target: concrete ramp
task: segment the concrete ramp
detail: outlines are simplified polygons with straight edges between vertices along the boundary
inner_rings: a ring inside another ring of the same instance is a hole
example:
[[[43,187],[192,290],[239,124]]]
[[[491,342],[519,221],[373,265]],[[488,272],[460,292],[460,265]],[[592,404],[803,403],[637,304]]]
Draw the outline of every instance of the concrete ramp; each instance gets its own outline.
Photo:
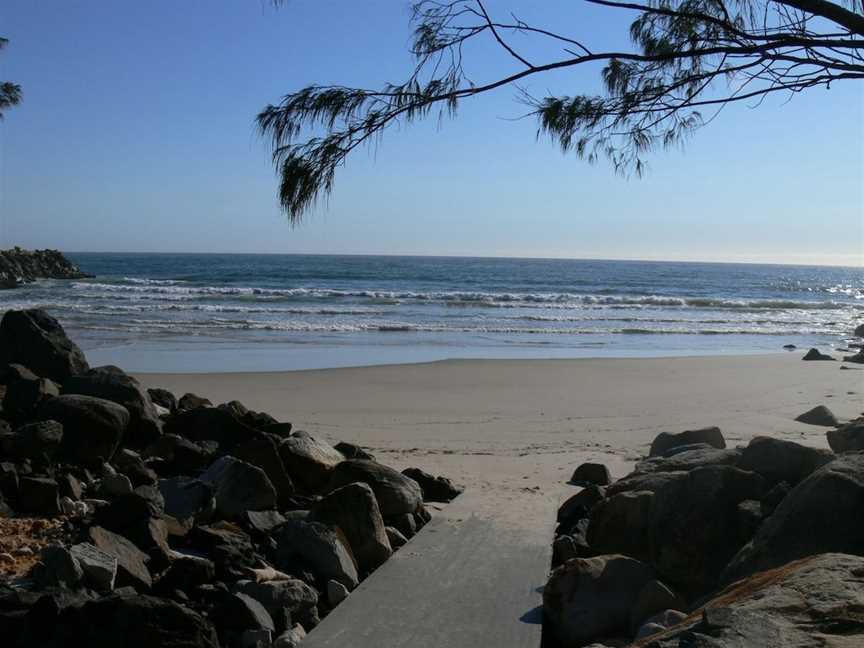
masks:
[[[475,648],[483,646],[514,648],[540,648],[542,588],[549,570],[555,509],[553,500],[533,493],[506,497],[506,515],[496,516],[486,497],[465,494],[436,514],[433,520],[404,547],[368,578],[303,641],[303,648]]]

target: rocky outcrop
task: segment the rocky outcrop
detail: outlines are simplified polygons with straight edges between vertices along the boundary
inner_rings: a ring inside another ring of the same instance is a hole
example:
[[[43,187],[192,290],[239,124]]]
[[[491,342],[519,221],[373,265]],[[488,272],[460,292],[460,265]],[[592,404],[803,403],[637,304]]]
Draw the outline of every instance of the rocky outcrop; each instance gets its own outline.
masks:
[[[666,453],[670,450],[677,447],[695,444],[706,444],[719,449],[725,449],[726,445],[725,440],[721,431],[718,427],[708,427],[694,430],[689,430],[679,433],[670,433],[664,432],[658,435],[652,442],[649,453],[649,457],[659,456]]]
[[[12,288],[41,279],[76,279],[93,277],[83,272],[59,251],[47,249],[31,251],[16,247],[8,250],[0,250],[0,289],[7,289]]]
[[[680,623],[635,643],[633,647],[672,648],[706,647],[717,648],[739,648],[744,647],[779,648],[821,646],[864,646],[864,622],[861,611],[861,602],[864,598],[864,558],[847,554],[827,553],[813,556],[753,575],[732,585],[715,595]]]
[[[8,311],[0,325],[0,380],[0,523],[21,515],[30,518],[34,528],[51,529],[50,540],[32,544],[26,565],[6,552],[6,538],[0,536],[0,635],[4,646],[164,646],[180,648],[294,646],[363,580],[409,540],[430,518],[423,499],[448,501],[462,492],[446,478],[410,468],[404,474],[369,459],[370,455],[353,444],[338,444],[354,458],[266,413],[252,411],[236,400],[213,407],[208,400],[188,394],[179,400],[167,390],[146,390],[132,377],[113,366],[91,368],[57,321],[41,311]],[[8,560],[15,562],[15,590],[5,587]]]

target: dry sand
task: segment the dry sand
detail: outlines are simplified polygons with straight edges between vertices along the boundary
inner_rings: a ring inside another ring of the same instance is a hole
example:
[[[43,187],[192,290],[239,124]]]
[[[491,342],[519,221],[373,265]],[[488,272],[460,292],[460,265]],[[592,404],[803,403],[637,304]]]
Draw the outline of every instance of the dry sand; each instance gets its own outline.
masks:
[[[839,362],[802,362],[800,352],[769,355],[634,359],[524,360],[456,360],[431,363],[272,373],[181,374],[142,374],[137,377],[148,387],[166,387],[179,395],[190,390],[217,403],[233,399],[330,440],[345,440],[370,449],[383,462],[398,468],[417,466],[432,473],[446,475],[468,489],[460,509],[497,518],[499,522],[529,525],[550,514],[549,498],[556,502],[573,490],[565,484],[575,466],[586,460],[605,462],[616,478],[629,471],[657,434],[712,425],[721,426],[729,445],[745,444],[755,435],[769,435],[815,446],[826,446],[825,429],[795,422],[794,417],[816,405],[825,404],[842,420],[857,416],[864,407],[864,372],[860,366],[843,371]]]

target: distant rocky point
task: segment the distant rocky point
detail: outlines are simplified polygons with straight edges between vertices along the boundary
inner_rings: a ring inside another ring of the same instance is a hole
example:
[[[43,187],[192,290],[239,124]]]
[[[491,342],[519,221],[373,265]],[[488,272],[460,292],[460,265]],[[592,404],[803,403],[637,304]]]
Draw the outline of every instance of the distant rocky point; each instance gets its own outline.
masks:
[[[92,277],[70,261],[60,251],[47,249],[43,250],[25,250],[19,247],[0,251],[0,289],[6,289],[15,288],[23,284],[46,278],[59,279],[76,279]]]

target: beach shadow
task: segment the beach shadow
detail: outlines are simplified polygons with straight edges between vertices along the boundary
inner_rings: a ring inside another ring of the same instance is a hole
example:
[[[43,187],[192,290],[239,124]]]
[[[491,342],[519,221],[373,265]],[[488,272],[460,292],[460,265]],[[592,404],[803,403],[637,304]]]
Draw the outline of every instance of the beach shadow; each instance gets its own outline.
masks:
[[[543,620],[543,610],[542,605],[539,605],[528,611],[521,616],[519,620],[524,623],[535,625],[542,624]]]

